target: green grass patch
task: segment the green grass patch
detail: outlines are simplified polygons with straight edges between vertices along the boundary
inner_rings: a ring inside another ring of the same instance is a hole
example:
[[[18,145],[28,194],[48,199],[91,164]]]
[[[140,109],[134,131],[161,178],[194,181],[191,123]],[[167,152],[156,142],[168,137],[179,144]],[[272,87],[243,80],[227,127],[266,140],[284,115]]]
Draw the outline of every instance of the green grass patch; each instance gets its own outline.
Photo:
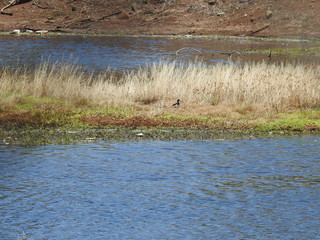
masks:
[[[256,121],[256,130],[261,132],[272,131],[320,131],[320,110],[305,110],[297,112],[289,113],[281,113],[271,117],[270,119],[264,120],[260,120]]]
[[[211,116],[195,115],[182,115],[169,113],[165,113],[157,117],[157,121],[158,120],[169,126],[183,127],[186,128],[212,128],[216,126],[221,124],[226,119],[222,117]]]
[[[52,98],[46,97],[39,98],[28,96],[25,97],[21,97],[16,99],[15,102],[16,102],[15,107],[18,110],[31,110],[40,106],[41,105],[47,105],[58,104],[59,106],[63,102]]]

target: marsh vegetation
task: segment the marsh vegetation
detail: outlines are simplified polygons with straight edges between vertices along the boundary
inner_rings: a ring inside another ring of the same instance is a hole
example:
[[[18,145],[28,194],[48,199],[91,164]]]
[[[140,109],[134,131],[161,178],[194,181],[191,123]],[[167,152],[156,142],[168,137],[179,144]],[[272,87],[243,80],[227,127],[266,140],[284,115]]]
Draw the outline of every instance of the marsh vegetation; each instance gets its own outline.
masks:
[[[153,126],[167,126],[162,120],[174,119],[175,125],[180,126],[177,122],[181,122],[184,127],[194,121],[206,122],[205,127],[209,125],[208,118],[216,120],[220,118],[235,119],[255,119],[268,118],[275,115],[302,112],[314,121],[308,122],[308,126],[319,129],[320,83],[320,65],[288,64],[276,64],[256,63],[237,65],[218,63],[214,65],[207,65],[200,62],[181,65],[174,62],[155,64],[119,75],[110,70],[97,74],[89,73],[74,64],[68,64],[44,62],[32,71],[26,69],[14,69],[2,68],[0,74],[0,91],[1,99],[0,116],[9,113],[21,113],[32,116],[33,121],[40,119],[50,125],[54,125],[61,121],[82,120],[89,124],[118,125],[119,121],[129,117],[134,119],[121,125],[128,125],[141,121],[140,125]],[[172,104],[178,99],[182,100],[179,108],[173,108]],[[63,112],[63,117],[59,117],[58,113]],[[183,124],[186,119],[187,123]]]
[[[126,73],[119,77],[112,70],[96,75],[86,73],[75,65],[67,64],[43,62],[32,73],[25,69],[1,69],[0,76],[0,89],[2,96],[8,96],[5,100],[9,103],[22,96],[53,98],[70,102],[75,104],[82,102],[107,106],[122,106],[147,105],[164,106],[180,98],[184,106],[205,106],[209,108],[213,106],[234,107],[244,106],[264,112],[268,110],[285,111],[292,108],[313,108],[320,105],[320,65],[308,66],[300,64],[267,64],[263,63],[245,64],[240,66],[220,63],[210,66],[199,63],[191,63],[187,65],[180,65],[173,63],[160,63]]]

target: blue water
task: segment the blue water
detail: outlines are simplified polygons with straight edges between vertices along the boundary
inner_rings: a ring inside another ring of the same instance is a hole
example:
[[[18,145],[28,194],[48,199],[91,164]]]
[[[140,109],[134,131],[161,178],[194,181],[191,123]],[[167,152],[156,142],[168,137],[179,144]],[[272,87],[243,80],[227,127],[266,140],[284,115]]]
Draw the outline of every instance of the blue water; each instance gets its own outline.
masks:
[[[64,145],[37,146],[25,148],[14,145],[0,145],[0,217],[0,239],[15,240],[24,232],[29,239],[78,239],[149,239],[316,239],[320,239],[320,137],[302,137],[242,140],[186,141],[102,141]]]
[[[38,65],[43,61],[64,62],[80,65],[90,70],[101,71],[108,69],[112,69],[118,71],[128,71],[154,63],[164,61],[169,62],[178,61],[176,62],[202,61],[209,64],[213,64],[217,62],[225,62],[231,64],[239,64],[252,61],[270,61],[267,54],[251,54],[247,53],[240,56],[236,54],[230,59],[229,56],[218,54],[224,52],[277,48],[306,48],[315,46],[319,43],[291,41],[273,41],[254,39],[244,39],[191,38],[140,37],[72,36],[48,36],[44,37],[36,36],[5,36],[0,36],[0,67],[2,66],[14,68],[24,66],[31,68]],[[274,55],[271,60],[275,62],[284,61],[295,61],[319,63],[319,57],[313,56],[296,56]]]

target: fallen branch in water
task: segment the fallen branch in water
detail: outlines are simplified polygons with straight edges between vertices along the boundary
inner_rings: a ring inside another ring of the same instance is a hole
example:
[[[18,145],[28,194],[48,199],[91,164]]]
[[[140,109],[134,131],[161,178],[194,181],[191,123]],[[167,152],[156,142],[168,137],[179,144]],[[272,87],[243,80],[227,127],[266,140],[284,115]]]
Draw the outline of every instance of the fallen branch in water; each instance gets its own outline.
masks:
[[[178,56],[179,52],[183,50],[188,50],[186,49],[196,51],[200,53],[201,54],[203,53],[199,50],[194,48],[190,48],[184,47],[186,48],[182,48],[176,51],[176,55]]]
[[[217,52],[220,54],[224,55],[228,55],[229,57],[233,55],[234,54],[242,55],[244,53],[241,53],[237,51],[234,51],[230,52]]]

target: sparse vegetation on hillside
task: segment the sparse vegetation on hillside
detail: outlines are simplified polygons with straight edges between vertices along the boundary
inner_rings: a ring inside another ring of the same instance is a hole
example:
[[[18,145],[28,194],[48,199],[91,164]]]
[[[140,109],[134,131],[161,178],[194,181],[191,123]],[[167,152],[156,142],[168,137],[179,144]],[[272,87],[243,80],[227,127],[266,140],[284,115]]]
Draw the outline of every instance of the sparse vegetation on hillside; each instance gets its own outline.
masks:
[[[226,35],[261,36],[312,38],[319,38],[320,34],[319,29],[320,18],[318,13],[320,9],[320,5],[314,0],[299,1],[285,0],[230,0],[226,1],[220,0],[174,0],[96,0],[84,0],[80,1],[60,0],[39,0],[35,1],[22,1],[27,3],[14,5],[1,14],[0,31],[11,31],[18,28],[23,32],[27,29],[36,30],[46,30],[58,32],[99,34],[103,33],[112,34],[159,34]],[[8,1],[1,1],[0,8],[4,7]]]

